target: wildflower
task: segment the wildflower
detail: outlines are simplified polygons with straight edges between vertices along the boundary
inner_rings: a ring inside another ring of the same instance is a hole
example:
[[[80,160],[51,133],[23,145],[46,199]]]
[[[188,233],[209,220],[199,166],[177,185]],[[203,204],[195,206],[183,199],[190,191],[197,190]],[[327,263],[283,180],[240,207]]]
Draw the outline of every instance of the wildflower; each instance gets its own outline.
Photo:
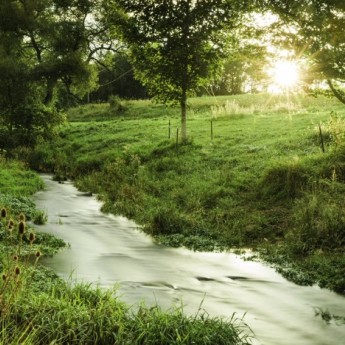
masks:
[[[19,220],[23,222],[25,222],[25,216],[22,212],[19,216]]]
[[[6,218],[7,214],[7,210],[4,208],[2,208],[1,211],[1,218]]]
[[[19,225],[18,226],[18,231],[20,235],[23,235],[25,231],[25,223],[24,221],[20,221]]]
[[[18,276],[20,273],[20,269],[17,265],[15,269],[15,274]]]
[[[35,255],[36,257],[35,264],[36,264],[41,256],[41,252],[39,251],[37,251]]]
[[[34,233],[30,233],[29,236],[29,240],[31,245],[34,241],[35,239],[35,234]]]

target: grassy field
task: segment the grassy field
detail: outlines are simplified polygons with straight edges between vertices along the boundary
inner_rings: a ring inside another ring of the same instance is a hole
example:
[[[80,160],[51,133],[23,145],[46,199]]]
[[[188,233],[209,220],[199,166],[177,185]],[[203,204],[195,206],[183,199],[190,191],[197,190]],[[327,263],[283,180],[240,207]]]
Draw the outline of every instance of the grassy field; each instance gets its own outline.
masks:
[[[180,125],[178,108],[155,104],[148,101],[128,101],[115,104],[92,104],[69,110],[69,122],[60,129],[59,136],[50,146],[43,144],[32,154],[25,152],[17,154],[28,160],[32,168],[55,172],[57,178],[69,177],[75,180],[79,188],[97,193],[104,202],[104,211],[124,215],[136,221],[159,242],[172,246],[186,246],[195,250],[213,250],[255,248],[262,259],[272,263],[284,275],[299,284],[317,284],[345,294],[345,211],[344,204],[345,178],[344,121],[345,107],[335,100],[322,97],[314,98],[302,95],[265,95],[261,94],[226,97],[204,97],[190,99],[188,110],[189,143],[183,145],[177,141],[177,131]]]

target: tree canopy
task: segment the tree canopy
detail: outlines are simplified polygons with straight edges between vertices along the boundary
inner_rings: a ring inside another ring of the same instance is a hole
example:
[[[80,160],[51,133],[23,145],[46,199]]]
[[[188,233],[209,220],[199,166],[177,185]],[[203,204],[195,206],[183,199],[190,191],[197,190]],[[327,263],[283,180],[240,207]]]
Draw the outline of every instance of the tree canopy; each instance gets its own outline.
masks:
[[[55,108],[55,90],[63,85],[69,94],[86,92],[92,85],[93,68],[89,63],[93,57],[105,44],[103,36],[110,37],[106,34],[106,27],[98,25],[97,16],[100,1],[82,0],[65,1],[61,0],[2,0],[0,5],[0,118],[2,131],[3,145],[7,145],[11,142],[15,141],[13,132],[20,133],[21,144],[29,144],[34,143],[40,133],[49,131],[55,124],[61,120]]]
[[[158,2],[150,0],[136,0],[132,1],[118,0],[116,1],[107,1],[107,11],[110,15],[109,19],[114,26],[119,28],[123,39],[128,45],[130,49],[130,57],[135,69],[135,74],[146,87],[149,93],[157,99],[164,102],[179,102],[181,109],[181,117],[182,137],[183,141],[187,141],[186,119],[187,97],[195,92],[197,88],[207,83],[210,78],[216,75],[219,71],[221,59],[226,56],[229,30],[239,25],[242,14],[249,8],[249,2],[240,0],[221,0],[203,1],[181,0],[163,0]]]

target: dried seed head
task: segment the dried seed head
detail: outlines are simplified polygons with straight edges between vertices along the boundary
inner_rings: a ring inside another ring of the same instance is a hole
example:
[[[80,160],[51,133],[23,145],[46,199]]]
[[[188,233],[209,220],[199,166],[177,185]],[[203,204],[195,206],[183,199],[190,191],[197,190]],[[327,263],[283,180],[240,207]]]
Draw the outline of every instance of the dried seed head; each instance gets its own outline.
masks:
[[[26,218],[25,220],[25,216],[22,212],[19,216],[19,220],[23,222],[25,222]]]
[[[8,227],[11,228],[9,227],[13,228],[14,224],[14,222],[11,218],[8,223]]]
[[[13,258],[14,261],[18,261],[18,259],[19,259],[17,255],[14,255]]]
[[[17,265],[15,269],[15,274],[18,276],[20,273],[20,269]]]
[[[20,235],[24,234],[25,230],[25,223],[24,221],[20,221],[19,225],[18,226],[18,230],[19,234],[22,234]]]
[[[30,233],[29,236],[29,240],[31,244],[34,242],[35,238],[35,234],[34,233]]]
[[[1,211],[1,216],[2,218],[6,218],[7,214],[7,210],[4,208],[2,208]]]
[[[4,274],[2,276],[3,281],[6,281],[7,280],[7,276],[8,275]]]
[[[41,255],[41,252],[39,251],[37,251],[35,255],[38,259]]]

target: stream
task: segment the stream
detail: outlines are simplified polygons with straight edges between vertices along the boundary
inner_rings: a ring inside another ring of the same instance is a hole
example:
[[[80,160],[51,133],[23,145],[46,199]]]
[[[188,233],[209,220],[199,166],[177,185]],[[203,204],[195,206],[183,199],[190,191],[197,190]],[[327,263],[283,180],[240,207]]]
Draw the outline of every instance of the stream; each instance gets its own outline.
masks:
[[[269,267],[259,262],[246,261],[231,253],[215,253],[195,252],[185,249],[166,248],[153,243],[150,237],[141,232],[135,223],[123,217],[103,214],[100,210],[101,204],[95,197],[80,192],[69,182],[60,184],[52,180],[50,175],[42,174],[46,189],[35,194],[35,202],[38,208],[44,210],[48,216],[48,224],[35,227],[39,230],[51,233],[67,241],[71,246],[53,257],[42,258],[42,263],[51,268],[63,278],[94,283],[102,287],[110,287],[119,283],[118,294],[120,299],[133,306],[143,301],[147,305],[159,305],[164,309],[183,305],[184,313],[195,314],[199,309],[206,310],[209,315],[230,318],[233,314],[249,325],[255,335],[254,345],[337,345],[345,343],[345,324],[333,319],[328,323],[315,314],[315,310],[322,310],[334,315],[345,317],[345,298],[327,290],[316,287],[302,287],[289,282]]]

